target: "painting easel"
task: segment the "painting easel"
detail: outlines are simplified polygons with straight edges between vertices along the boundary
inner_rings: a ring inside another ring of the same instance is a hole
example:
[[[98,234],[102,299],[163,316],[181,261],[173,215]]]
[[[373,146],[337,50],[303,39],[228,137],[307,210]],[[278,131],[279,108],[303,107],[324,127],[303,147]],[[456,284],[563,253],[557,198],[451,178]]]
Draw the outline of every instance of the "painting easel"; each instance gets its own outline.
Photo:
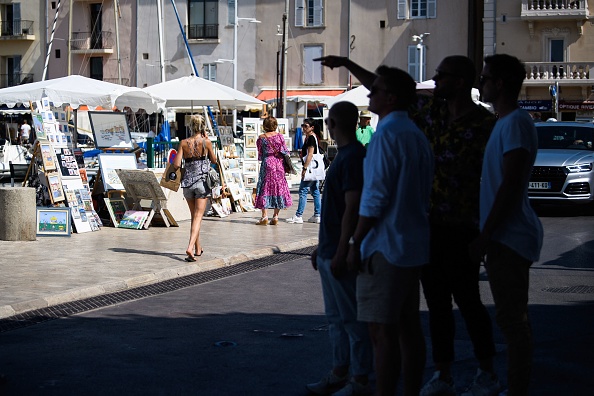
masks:
[[[144,170],[133,170],[117,169],[116,171],[125,189],[128,198],[132,199],[132,210],[142,210],[141,200],[151,200],[149,215],[143,227],[147,230],[156,214],[167,228],[171,226],[178,227],[177,223],[167,208],[163,207],[166,205],[167,199],[154,173]]]

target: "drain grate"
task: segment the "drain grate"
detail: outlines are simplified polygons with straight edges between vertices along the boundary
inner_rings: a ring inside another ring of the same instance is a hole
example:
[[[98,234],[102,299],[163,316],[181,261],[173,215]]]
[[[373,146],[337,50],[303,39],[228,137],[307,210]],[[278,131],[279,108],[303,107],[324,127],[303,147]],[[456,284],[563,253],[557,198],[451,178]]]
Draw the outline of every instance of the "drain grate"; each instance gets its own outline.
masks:
[[[166,293],[188,287],[205,283],[283,263],[310,255],[316,246],[286,252],[276,253],[270,256],[248,261],[234,265],[210,270],[131,289],[60,304],[15,315],[8,318],[0,319],[0,333],[29,326],[51,320],[70,316],[76,314],[125,302]]]
[[[542,291],[554,293],[573,294],[590,294],[594,293],[594,286],[577,285],[579,286],[557,287],[542,288]]]

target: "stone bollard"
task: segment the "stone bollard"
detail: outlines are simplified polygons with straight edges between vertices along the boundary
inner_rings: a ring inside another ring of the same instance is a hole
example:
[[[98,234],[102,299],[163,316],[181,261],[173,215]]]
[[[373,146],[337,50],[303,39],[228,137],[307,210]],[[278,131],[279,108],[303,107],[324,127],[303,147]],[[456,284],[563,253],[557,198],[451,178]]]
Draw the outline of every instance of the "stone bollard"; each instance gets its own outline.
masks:
[[[0,187],[0,240],[13,241],[32,241],[36,240],[36,189],[29,187]]]

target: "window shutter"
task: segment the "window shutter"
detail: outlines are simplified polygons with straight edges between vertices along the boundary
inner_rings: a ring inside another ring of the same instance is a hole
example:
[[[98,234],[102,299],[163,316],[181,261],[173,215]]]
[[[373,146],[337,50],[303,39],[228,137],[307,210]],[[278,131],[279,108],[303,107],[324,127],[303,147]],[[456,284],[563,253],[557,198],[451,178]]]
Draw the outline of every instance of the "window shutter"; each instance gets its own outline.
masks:
[[[407,3],[406,5],[407,0],[398,0],[398,9],[397,14],[398,12],[397,18],[400,19],[406,19],[407,15],[406,13],[407,7]]]
[[[436,18],[436,4],[437,0],[427,0],[427,18]]]
[[[21,4],[19,3],[13,3],[12,5],[13,17],[13,34],[18,35],[22,34],[21,10]]]
[[[295,0],[295,25],[296,27],[300,27],[304,26],[305,12],[305,0]]]
[[[323,24],[323,0],[314,0],[313,14],[313,26],[322,26]]]
[[[323,55],[322,46],[316,45],[310,46],[304,46],[303,67],[303,80],[304,84],[320,84],[323,82],[322,75],[322,67],[321,62],[316,62],[312,60],[320,57]]]
[[[416,45],[409,45],[408,48],[408,72],[413,78],[416,82],[418,80],[419,72],[419,52]]]
[[[235,11],[236,1],[234,0],[228,0],[228,25],[232,25],[236,22],[234,21]]]

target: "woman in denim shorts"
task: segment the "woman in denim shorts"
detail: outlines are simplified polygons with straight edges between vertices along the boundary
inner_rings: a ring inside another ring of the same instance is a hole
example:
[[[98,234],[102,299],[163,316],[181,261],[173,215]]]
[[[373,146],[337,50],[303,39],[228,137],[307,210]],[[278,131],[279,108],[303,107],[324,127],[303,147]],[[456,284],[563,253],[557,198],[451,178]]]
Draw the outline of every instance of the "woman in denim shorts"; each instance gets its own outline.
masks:
[[[196,261],[195,256],[202,256],[203,250],[199,238],[201,224],[207,203],[207,199],[211,192],[206,183],[211,162],[217,162],[211,142],[206,135],[204,116],[198,115],[192,115],[190,122],[190,127],[193,133],[191,137],[182,141],[174,161],[174,165],[177,169],[181,167],[182,157],[185,162],[185,172],[181,182],[183,193],[191,213],[191,229],[189,242],[186,251],[187,256],[184,261],[191,262]]]

